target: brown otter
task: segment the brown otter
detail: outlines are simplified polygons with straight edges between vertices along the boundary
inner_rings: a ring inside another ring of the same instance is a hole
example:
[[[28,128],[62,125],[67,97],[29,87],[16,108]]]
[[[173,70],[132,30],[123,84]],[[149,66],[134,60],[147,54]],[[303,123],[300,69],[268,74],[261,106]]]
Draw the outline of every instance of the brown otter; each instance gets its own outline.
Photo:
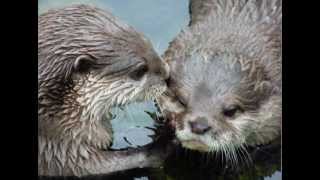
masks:
[[[234,158],[235,149],[246,149],[243,147],[269,143],[281,136],[282,86],[281,66],[282,62],[281,36],[282,10],[282,0],[207,0],[210,2],[197,7],[205,7],[205,11],[198,10],[193,8],[193,12],[203,12],[199,16],[191,15],[191,25],[181,32],[178,36],[170,45],[164,56],[170,67],[169,91],[166,96],[161,97],[160,106],[165,114],[176,128],[176,135],[183,147],[204,152],[221,152],[230,158]],[[204,5],[209,5],[209,8]]]
[[[49,11],[39,16],[38,25],[38,112],[38,137],[39,141],[38,154],[38,170],[40,176],[82,176],[96,174],[103,174],[133,168],[151,166],[160,159],[151,159],[152,152],[146,152],[137,150],[129,151],[110,151],[106,150],[112,142],[112,129],[107,114],[111,107],[123,106],[131,102],[153,99],[162,93],[166,88],[165,80],[168,76],[168,70],[167,66],[154,51],[150,42],[142,35],[126,24],[122,23],[111,14],[100,9],[86,5],[75,5],[70,7]]]

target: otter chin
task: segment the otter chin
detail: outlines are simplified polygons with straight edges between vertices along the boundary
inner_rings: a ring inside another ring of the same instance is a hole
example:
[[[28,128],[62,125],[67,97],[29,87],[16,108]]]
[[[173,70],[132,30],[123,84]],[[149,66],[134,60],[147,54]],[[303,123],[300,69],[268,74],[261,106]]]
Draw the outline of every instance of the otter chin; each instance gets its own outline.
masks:
[[[186,148],[200,151],[204,152],[208,152],[210,150],[208,145],[205,144],[207,143],[202,143],[204,142],[197,140],[199,141],[193,140],[188,140],[184,141],[181,141],[182,146]]]
[[[281,136],[282,106],[282,83],[281,70],[282,58],[281,39],[282,5],[281,0],[265,0],[261,1],[255,0],[244,1],[220,0],[213,0],[208,5],[212,6],[204,17],[196,19],[171,42],[169,48],[164,54],[164,58],[170,67],[170,78],[167,82],[169,89],[160,99],[159,103],[164,114],[174,127],[177,138],[185,148],[206,152],[224,152],[229,158],[237,149],[244,150],[248,147],[267,144]]]

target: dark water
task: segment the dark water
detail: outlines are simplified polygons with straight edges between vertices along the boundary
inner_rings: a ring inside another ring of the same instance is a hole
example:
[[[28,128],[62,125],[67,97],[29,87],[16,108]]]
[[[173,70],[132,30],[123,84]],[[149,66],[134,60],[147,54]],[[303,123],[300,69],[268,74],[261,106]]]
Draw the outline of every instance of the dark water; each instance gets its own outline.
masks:
[[[231,162],[224,163],[219,154],[213,154],[207,155],[185,150],[186,149],[179,148],[167,159],[163,169],[150,169],[134,170],[127,172],[117,174],[113,176],[109,176],[108,179],[131,179],[148,180],[146,179],[155,180],[281,180],[281,157],[280,144],[279,141],[277,143],[257,149],[249,150],[252,161],[250,164],[240,160],[239,164],[235,166],[230,166]]]
[[[141,169],[124,172],[111,176],[103,177],[100,179],[117,179],[140,180],[214,180],[281,180],[281,149],[279,144],[250,150],[250,157],[252,157],[252,162],[248,164],[243,161],[234,167],[225,166],[231,162],[224,163],[220,156],[215,154],[205,155],[179,148],[168,158],[162,169]],[[162,54],[168,46],[168,43],[189,23],[188,0],[39,0],[39,14],[51,8],[63,7],[72,4],[77,4],[82,3],[95,5],[103,9],[107,9],[122,20],[146,35],[150,39],[158,53]],[[154,132],[144,127],[155,127],[152,119],[143,111],[156,112],[153,102],[146,103],[133,104],[123,109],[114,109],[112,112],[118,116],[112,122],[114,133],[114,140],[112,148],[135,147],[145,145],[153,140],[148,136],[154,134]]]

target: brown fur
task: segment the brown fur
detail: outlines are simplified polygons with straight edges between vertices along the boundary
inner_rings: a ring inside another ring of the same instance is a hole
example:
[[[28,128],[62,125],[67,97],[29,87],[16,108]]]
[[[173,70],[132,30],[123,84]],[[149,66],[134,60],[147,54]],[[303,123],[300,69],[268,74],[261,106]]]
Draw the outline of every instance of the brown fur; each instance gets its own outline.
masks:
[[[176,117],[171,120],[176,127],[176,134],[184,147],[202,151],[221,151],[231,158],[235,148],[242,148],[247,145],[265,144],[281,136],[281,98],[282,94],[281,85],[281,65],[282,57],[281,41],[282,5],[281,0],[206,0],[204,1],[192,1],[191,6],[191,16],[190,26],[181,32],[175,40],[170,43],[169,49],[165,52],[164,57],[169,64],[171,69],[169,88],[173,95],[162,96],[160,103],[162,108],[166,113],[168,117]],[[200,118],[208,120],[209,131],[202,134],[196,134],[192,132],[189,123],[196,122]],[[236,105],[241,108],[232,117],[228,117],[223,114],[224,110],[232,105]]]
[[[82,176],[94,174],[103,174],[133,168],[151,166],[153,162],[151,158],[147,158],[147,153],[142,151],[124,152],[112,152],[106,151],[112,141],[112,130],[107,113],[112,107],[125,105],[131,102],[152,99],[162,93],[166,87],[164,81],[168,75],[168,69],[152,48],[151,44],[146,38],[129,26],[121,22],[108,12],[103,11],[97,8],[85,5],[78,5],[56,10],[51,10],[39,16],[38,27],[39,31],[38,38],[38,80],[39,84],[38,89],[38,124],[39,144],[38,165],[39,175],[46,176]],[[138,80],[132,79],[140,67],[146,67],[146,73]],[[88,64],[79,65],[82,61],[76,61],[80,58]]]

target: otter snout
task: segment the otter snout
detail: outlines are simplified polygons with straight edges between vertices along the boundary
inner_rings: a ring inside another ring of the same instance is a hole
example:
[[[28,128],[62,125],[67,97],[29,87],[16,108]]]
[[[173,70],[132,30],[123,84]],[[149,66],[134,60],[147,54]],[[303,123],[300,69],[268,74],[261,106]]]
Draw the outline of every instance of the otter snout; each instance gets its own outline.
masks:
[[[166,81],[166,84],[168,79],[169,79],[170,75],[170,68],[168,64],[169,63],[163,62],[162,63],[161,74],[162,78]]]
[[[196,134],[200,135],[204,134],[211,129],[211,126],[209,126],[207,118],[203,117],[199,117],[194,120],[195,121],[190,121],[188,122],[190,126],[191,131]]]

